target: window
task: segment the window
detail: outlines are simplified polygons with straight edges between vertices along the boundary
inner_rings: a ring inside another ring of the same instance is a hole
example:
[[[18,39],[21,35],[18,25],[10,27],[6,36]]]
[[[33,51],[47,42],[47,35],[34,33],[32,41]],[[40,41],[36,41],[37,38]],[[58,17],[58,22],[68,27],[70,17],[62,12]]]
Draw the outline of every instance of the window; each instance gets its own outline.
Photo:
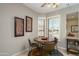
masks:
[[[54,17],[50,17],[49,20],[48,24],[49,30],[48,28],[49,32],[48,30],[49,34],[49,39],[51,36],[51,38],[55,37],[59,38],[60,36],[60,16],[52,16]]]
[[[38,36],[44,36],[45,34],[45,17],[38,17]]]
[[[38,17],[38,36],[46,36],[50,38],[51,36],[51,38],[56,37],[60,39],[60,16],[58,15],[59,16],[48,17],[46,21],[46,17]]]

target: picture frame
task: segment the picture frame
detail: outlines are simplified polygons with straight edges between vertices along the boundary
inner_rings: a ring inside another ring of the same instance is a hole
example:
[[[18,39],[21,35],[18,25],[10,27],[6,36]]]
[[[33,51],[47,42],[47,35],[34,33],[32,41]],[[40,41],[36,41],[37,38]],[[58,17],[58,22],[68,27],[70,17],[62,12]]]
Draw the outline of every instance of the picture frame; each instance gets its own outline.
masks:
[[[13,36],[17,37],[24,36],[24,19],[18,17],[14,17],[14,25],[15,29],[14,27],[15,33],[15,35]]]
[[[30,18],[32,17],[26,16],[26,32],[32,32],[32,20],[34,19]]]
[[[71,32],[78,32],[78,25],[71,25]]]

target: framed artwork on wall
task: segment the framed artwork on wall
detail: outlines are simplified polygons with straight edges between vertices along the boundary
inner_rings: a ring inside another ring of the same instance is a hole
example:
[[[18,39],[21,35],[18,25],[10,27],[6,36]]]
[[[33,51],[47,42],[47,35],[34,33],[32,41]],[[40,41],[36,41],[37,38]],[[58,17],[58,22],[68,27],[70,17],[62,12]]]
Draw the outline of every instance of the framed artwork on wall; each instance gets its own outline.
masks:
[[[24,19],[18,17],[14,17],[14,21],[15,33],[15,37],[24,36]]]
[[[32,32],[32,18],[28,16],[26,16],[26,32]]]
[[[72,25],[71,28],[71,32],[78,32],[78,25]]]

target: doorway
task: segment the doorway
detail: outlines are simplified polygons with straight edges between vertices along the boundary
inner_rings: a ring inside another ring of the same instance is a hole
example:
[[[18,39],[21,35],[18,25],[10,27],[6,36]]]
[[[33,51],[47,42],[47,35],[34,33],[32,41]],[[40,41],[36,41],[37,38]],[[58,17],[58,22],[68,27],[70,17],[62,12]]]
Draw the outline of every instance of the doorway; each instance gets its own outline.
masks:
[[[67,17],[66,22],[66,35],[69,36],[70,35],[71,37],[72,33],[74,37],[78,37],[78,12],[75,12],[67,14],[67,15],[66,19]]]

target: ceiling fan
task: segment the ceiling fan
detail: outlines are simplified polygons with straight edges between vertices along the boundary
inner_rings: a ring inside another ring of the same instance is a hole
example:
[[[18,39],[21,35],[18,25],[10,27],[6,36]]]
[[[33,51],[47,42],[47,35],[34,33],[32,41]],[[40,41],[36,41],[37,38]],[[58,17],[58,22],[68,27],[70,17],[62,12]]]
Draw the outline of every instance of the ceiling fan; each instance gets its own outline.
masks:
[[[46,7],[44,6],[56,8],[60,5],[57,3],[45,3],[40,6],[42,7]]]
[[[57,3],[44,3],[40,6],[42,7],[46,7],[45,6],[52,8],[56,8],[61,4]],[[69,6],[69,3],[65,4],[68,6]]]

